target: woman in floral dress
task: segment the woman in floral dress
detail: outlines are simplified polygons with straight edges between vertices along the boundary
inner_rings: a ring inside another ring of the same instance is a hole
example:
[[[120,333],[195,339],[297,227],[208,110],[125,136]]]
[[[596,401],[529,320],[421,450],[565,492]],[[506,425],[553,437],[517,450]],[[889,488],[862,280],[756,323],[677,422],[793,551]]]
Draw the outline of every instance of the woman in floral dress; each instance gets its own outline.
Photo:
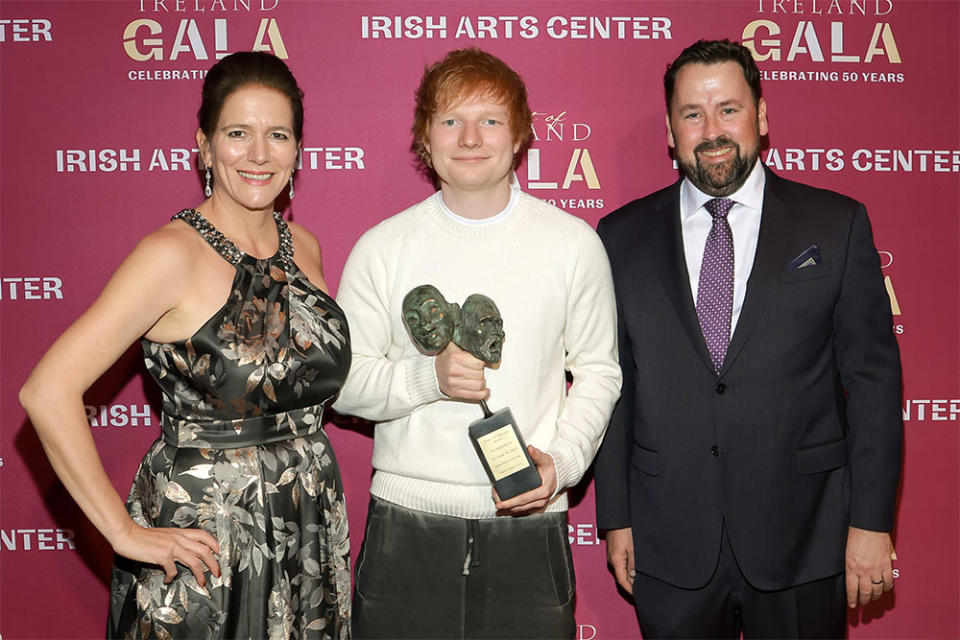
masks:
[[[274,200],[287,188],[293,198],[293,174],[302,135],[302,93],[284,63],[270,54],[245,52],[228,56],[211,68],[204,83],[197,141],[205,168],[206,199],[142,240],[115,273],[98,299],[49,349],[21,390],[21,399],[63,484],[116,552],[107,636],[130,638],[349,638],[350,594],[349,544],[342,486],[335,458],[322,428],[324,406],[336,394],[347,373],[351,354],[345,316],[326,291],[318,241],[300,225],[285,222],[274,210]],[[163,393],[162,435],[144,455],[126,504],[117,496],[97,454],[83,410],[83,393],[141,335],[147,368]]]

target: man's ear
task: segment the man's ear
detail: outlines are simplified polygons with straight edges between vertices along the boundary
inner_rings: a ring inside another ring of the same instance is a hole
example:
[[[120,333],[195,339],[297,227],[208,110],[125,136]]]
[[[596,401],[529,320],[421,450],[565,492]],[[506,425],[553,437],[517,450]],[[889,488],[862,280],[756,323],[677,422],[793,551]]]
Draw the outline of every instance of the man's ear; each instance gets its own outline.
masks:
[[[431,160],[432,152],[428,135],[424,135],[422,143],[424,148],[428,154],[425,160],[427,166],[432,168],[432,158]]]
[[[768,134],[768,128],[766,104],[764,97],[758,100],[757,108],[758,130],[760,135],[764,136]]]
[[[665,114],[665,121],[667,138],[668,146],[671,148],[675,148],[675,141],[672,130],[669,113]]]

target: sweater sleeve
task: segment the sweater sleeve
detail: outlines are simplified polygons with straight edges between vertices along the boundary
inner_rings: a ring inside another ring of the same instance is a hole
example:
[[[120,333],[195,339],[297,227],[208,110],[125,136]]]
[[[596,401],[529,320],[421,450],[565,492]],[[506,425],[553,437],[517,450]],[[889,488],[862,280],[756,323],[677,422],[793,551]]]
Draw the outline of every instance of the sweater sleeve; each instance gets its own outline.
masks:
[[[554,459],[558,480],[558,490],[578,483],[596,454],[620,391],[621,373],[617,356],[616,308],[611,272],[606,253],[597,235],[589,228],[580,239],[578,253],[568,288],[565,327],[563,337],[566,354],[565,367],[574,378],[558,420],[558,432],[549,452]]]
[[[398,419],[412,413],[416,408],[443,398],[436,377],[433,357],[421,355],[406,355],[404,349],[393,344],[393,323],[400,320],[393,317],[387,266],[384,261],[389,255],[388,247],[378,240],[378,234],[368,232],[357,244],[351,253],[344,268],[338,290],[337,301],[346,314],[350,329],[352,355],[351,368],[333,408],[339,412],[378,422]]]

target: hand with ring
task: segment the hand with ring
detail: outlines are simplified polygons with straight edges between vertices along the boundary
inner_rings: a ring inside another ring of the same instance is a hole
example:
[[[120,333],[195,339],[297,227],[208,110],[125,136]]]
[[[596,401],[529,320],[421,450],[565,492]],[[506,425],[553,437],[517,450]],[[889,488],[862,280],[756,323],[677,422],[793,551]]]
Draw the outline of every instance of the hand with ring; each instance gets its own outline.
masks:
[[[849,526],[846,550],[845,573],[847,604],[850,608],[866,605],[880,598],[884,592],[891,590],[894,585],[891,552],[892,546],[889,533],[867,530]]]

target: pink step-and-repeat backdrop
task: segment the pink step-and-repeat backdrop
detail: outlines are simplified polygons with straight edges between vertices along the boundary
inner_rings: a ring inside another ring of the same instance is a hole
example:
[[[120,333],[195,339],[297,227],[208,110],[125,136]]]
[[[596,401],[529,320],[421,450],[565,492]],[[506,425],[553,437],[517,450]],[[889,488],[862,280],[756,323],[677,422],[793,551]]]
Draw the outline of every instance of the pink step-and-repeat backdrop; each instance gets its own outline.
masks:
[[[897,529],[894,595],[850,615],[851,638],[955,638],[960,636],[960,525],[958,521],[960,385],[958,332],[960,173],[960,3],[955,0],[783,0],[350,2],[311,0],[0,0],[0,180],[0,294],[2,357],[0,460],[0,637],[5,638],[102,638],[111,551],[58,483],[16,398],[18,387],[49,344],[91,302],[138,239],[202,197],[194,137],[202,76],[215,60],[234,50],[267,49],[286,59],[306,92],[306,127],[295,198],[285,213],[317,234],[324,248],[326,276],[334,292],[347,254],[363,230],[431,193],[409,150],[414,90],[424,66],[456,47],[480,46],[503,58],[526,78],[535,115],[533,148],[518,173],[522,187],[595,225],[601,215],[677,179],[665,140],[662,74],[666,64],[694,39],[730,37],[753,47],[763,76],[771,132],[761,160],[785,177],[844,192],[865,202],[873,220],[904,362],[906,453]],[[158,396],[146,381],[136,346],[86,396],[89,421],[109,474],[124,497],[139,458],[159,433]],[[595,524],[593,490],[588,477],[575,491],[569,532],[578,578],[577,618],[581,640],[639,637],[631,605],[615,590]],[[361,543],[370,475],[371,426],[340,418],[328,426],[345,478],[355,554]]]

